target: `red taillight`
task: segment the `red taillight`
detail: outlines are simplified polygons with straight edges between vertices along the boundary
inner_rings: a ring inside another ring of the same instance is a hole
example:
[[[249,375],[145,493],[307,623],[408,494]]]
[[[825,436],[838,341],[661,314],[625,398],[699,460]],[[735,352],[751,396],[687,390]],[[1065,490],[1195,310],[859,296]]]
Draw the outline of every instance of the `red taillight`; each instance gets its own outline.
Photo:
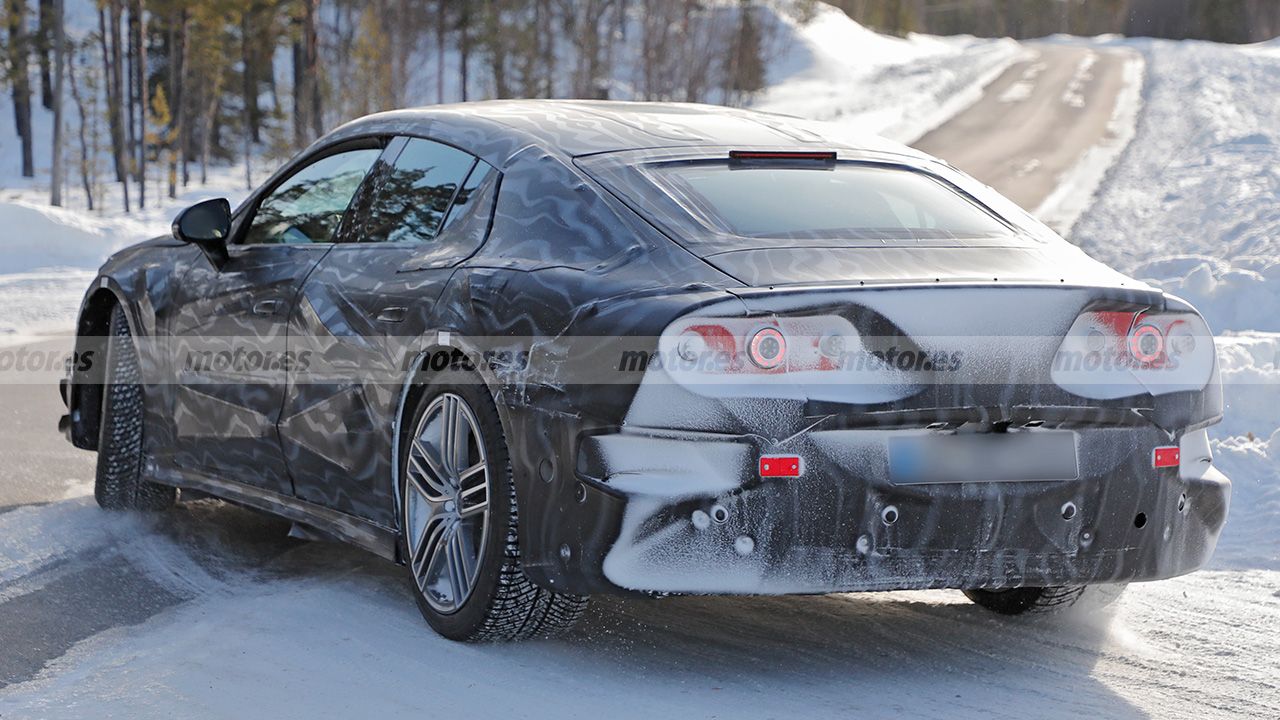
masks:
[[[1165,340],[1164,335],[1155,325],[1144,323],[1136,327],[1129,333],[1128,340],[1129,353],[1137,360],[1143,363],[1153,363],[1160,359],[1164,351]]]
[[[757,331],[751,336],[748,347],[748,356],[752,363],[763,369],[774,369],[782,365],[786,357],[787,346],[785,338],[777,328],[767,327]]]
[[[731,356],[736,352],[736,344],[732,333],[726,328],[721,325],[713,324],[696,324],[687,329],[686,334],[692,333],[701,338],[707,350],[719,353],[726,353]]]
[[[1153,454],[1153,467],[1158,468],[1178,467],[1180,462],[1180,448],[1175,446],[1173,447],[1159,447],[1154,449]]]
[[[764,477],[798,477],[802,475],[803,469],[803,460],[798,456],[762,456],[759,461],[759,476]]]

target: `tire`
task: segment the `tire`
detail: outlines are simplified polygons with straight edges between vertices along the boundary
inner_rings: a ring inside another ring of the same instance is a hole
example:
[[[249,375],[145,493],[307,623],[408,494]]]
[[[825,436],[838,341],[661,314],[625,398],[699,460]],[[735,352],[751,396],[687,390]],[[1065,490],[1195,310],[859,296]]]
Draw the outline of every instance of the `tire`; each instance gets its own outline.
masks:
[[[110,323],[101,411],[94,496],[100,507],[110,510],[131,510],[158,511],[172,507],[176,497],[176,489],[147,481],[141,475],[144,428],[143,407],[143,388],[138,357],[124,310],[119,304],[113,308]]]
[[[1063,612],[1071,608],[1093,610],[1099,610],[1113,603],[1125,589],[1126,584],[1104,584],[1054,587],[1023,587],[1000,590],[972,589],[962,591],[971,601],[995,613],[1009,616],[1029,614],[1047,614]]]
[[[479,380],[454,384],[432,384],[421,394],[401,435],[399,505],[401,555],[420,611],[433,630],[448,639],[468,642],[507,641],[554,637],[569,629],[585,611],[588,598],[549,591],[534,584],[523,574],[518,537],[518,518],[508,450],[494,401]],[[455,414],[452,427],[475,432],[457,452],[449,451],[439,439],[445,435],[446,417]],[[470,572],[466,570],[466,559],[475,555]],[[479,495],[486,497],[481,519]],[[485,470],[474,471],[483,462]]]

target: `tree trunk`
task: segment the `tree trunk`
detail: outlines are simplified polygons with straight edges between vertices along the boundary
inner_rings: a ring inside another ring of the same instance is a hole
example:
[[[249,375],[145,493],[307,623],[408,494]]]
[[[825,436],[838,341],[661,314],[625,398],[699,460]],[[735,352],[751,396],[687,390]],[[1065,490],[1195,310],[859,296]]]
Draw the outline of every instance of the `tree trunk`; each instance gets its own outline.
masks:
[[[169,95],[173,111],[169,129],[169,180],[168,197],[175,198],[178,174],[178,164],[181,163],[183,186],[187,181],[186,156],[186,97],[184,80],[186,69],[186,10],[175,10],[170,12],[168,42],[169,64]]]
[[[65,34],[63,0],[50,0],[54,5],[54,69],[53,106],[54,122],[52,144],[51,177],[51,206],[62,206],[62,191],[64,171],[63,144],[63,88],[65,53]]]
[[[460,89],[461,101],[465,102],[468,100],[469,60],[471,48],[469,26],[471,20],[469,8],[466,4],[461,4],[459,15],[459,38],[458,42],[460,59]]]
[[[436,77],[437,103],[445,103],[444,77],[446,54],[448,0],[439,0],[436,11],[436,23],[435,27],[436,37],[436,59],[437,63]]]
[[[190,16],[187,10],[183,9],[179,13],[180,21],[178,35],[178,56],[180,61],[177,85],[180,96],[178,104],[178,130],[181,177],[181,183],[184,188],[188,186],[190,180],[188,160],[194,147],[191,141],[191,93],[185,92],[187,84],[191,83],[188,53],[188,36]]]
[[[124,170],[122,162],[122,132],[119,125],[118,94],[118,86],[113,84],[112,61],[112,55],[109,46],[109,35],[107,30],[106,11],[100,7],[98,12],[99,22],[99,38],[102,52],[104,93],[106,98],[109,129],[112,146],[112,157],[116,180],[121,181],[124,176]]]
[[[136,156],[138,141],[136,132],[137,126],[136,110],[137,106],[137,94],[135,66],[136,52],[134,45],[133,21],[135,17],[131,10],[133,0],[120,0],[122,17],[125,27],[122,49],[123,57],[122,71],[124,75],[123,87],[124,91],[122,98],[124,104],[127,145],[126,146],[126,172],[136,180],[137,176]]]
[[[242,72],[242,89],[244,108],[245,131],[253,143],[261,143],[260,128],[261,113],[258,102],[258,81],[257,55],[254,45],[255,41],[253,27],[255,20],[255,7],[251,5],[241,15],[241,50]]]
[[[92,158],[96,158],[96,147],[91,154],[88,139],[89,112],[87,112],[84,99],[79,90],[76,78],[74,62],[68,66],[67,74],[70,85],[70,91],[77,108],[79,118],[80,172],[83,189],[85,193],[88,211],[94,211],[93,187],[96,180]]]
[[[294,144],[300,150],[322,134],[321,105],[318,68],[317,0],[302,0],[302,11],[300,33],[293,46],[293,71],[294,79],[293,98]]]
[[[219,104],[219,96],[221,91],[220,84],[215,77],[212,83],[213,86],[208,94],[208,100],[205,110],[202,125],[202,133],[200,150],[201,172],[201,185],[207,184],[207,171],[210,159],[211,148],[214,137],[216,116]]]
[[[123,72],[123,53],[121,31],[122,11],[122,0],[110,0],[111,61],[107,69],[114,87],[114,108],[109,110],[114,125],[113,140],[118,177],[122,187],[124,208],[126,213],[130,211],[128,182],[129,176],[128,147],[125,141],[124,124],[126,100]]]
[[[145,208],[146,200],[146,181],[147,121],[149,113],[149,102],[150,94],[148,90],[146,49],[144,36],[145,20],[142,0],[133,0],[130,15],[130,29],[133,35],[131,41],[135,55],[133,65],[134,76],[133,82],[137,95],[137,154],[138,208]]]
[[[22,166],[22,177],[34,177],[32,141],[32,132],[31,93],[28,64],[29,40],[26,29],[26,0],[9,0],[9,51],[13,105],[16,130],[21,142]]]
[[[53,33],[54,11],[53,7],[55,0],[38,0],[39,14],[36,46],[40,70],[42,106],[48,110],[53,110],[53,102],[54,92],[50,61],[51,41]]]

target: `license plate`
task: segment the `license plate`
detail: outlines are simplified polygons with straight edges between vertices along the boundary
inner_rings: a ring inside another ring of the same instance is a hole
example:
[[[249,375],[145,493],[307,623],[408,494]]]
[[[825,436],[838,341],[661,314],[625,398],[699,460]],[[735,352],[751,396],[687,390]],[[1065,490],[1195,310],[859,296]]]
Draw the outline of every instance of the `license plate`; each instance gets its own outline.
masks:
[[[1022,431],[1020,432],[943,435],[936,434],[895,436],[890,438],[888,448],[890,481],[897,485],[952,483],[1053,481],[1076,480],[1079,475],[1076,434],[1069,431]]]

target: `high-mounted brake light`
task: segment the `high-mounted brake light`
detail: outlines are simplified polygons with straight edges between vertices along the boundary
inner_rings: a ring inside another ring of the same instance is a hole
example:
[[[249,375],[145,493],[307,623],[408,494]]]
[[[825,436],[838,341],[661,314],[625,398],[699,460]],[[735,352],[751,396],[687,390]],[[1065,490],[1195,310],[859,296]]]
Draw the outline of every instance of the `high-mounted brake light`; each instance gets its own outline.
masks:
[[[803,461],[801,457],[795,456],[768,455],[759,458],[759,476],[764,477],[800,477],[803,473]]]
[[[756,151],[734,150],[729,152],[729,159],[734,160],[803,160],[833,162],[837,160],[837,153],[833,151]]]

